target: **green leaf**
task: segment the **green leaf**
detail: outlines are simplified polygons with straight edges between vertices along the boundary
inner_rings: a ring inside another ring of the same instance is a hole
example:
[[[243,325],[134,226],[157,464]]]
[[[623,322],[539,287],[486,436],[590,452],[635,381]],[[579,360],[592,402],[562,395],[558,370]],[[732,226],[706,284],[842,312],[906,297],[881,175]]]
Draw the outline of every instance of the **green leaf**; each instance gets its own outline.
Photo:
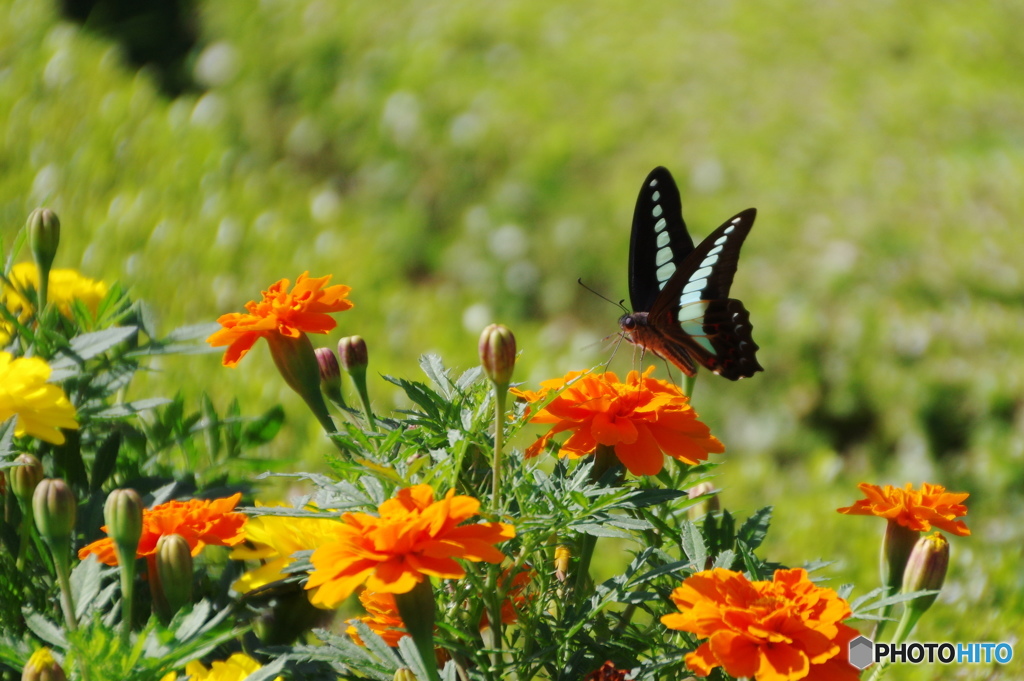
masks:
[[[171,399],[158,397],[156,398],[147,398],[125,403],[116,404],[106,409],[95,414],[94,417],[98,419],[111,419],[122,418],[130,416],[168,404],[172,403]]]
[[[32,632],[45,642],[63,650],[68,648],[68,641],[59,627],[40,614],[26,608],[23,610],[25,618],[25,623]]]
[[[705,569],[708,554],[706,545],[699,529],[692,523],[688,521],[684,521],[681,526],[682,533],[682,543],[681,547],[687,557],[693,565],[696,571],[700,571]]]
[[[247,447],[262,445],[271,441],[278,433],[285,419],[285,413],[283,407],[276,405],[252,422],[246,425],[243,432],[243,441]]]
[[[757,511],[749,517],[743,524],[737,533],[737,537],[742,540],[752,549],[759,547],[765,538],[771,521],[773,511],[773,507],[767,506]]]
[[[113,348],[129,339],[139,331],[137,326],[126,326],[124,327],[114,327],[103,330],[77,336],[70,341],[70,350],[80,360],[87,360],[95,357]]]
[[[71,589],[76,607],[76,617],[81,621],[90,610],[101,592],[104,569],[103,564],[98,561],[94,555],[90,555],[75,567],[70,576]]]
[[[91,487],[92,491],[98,491],[114,471],[120,449],[123,436],[120,430],[116,430],[105,439],[97,450],[94,458],[91,475]]]

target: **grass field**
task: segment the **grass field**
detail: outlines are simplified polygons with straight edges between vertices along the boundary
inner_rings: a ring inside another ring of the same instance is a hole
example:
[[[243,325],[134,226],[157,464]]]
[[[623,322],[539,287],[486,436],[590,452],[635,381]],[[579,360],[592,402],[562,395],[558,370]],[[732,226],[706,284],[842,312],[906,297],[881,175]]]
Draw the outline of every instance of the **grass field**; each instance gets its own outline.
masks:
[[[32,208],[44,204],[59,212],[64,228],[59,265],[125,284],[154,307],[165,331],[237,310],[275,280],[309,271],[352,286],[355,309],[340,316],[338,336],[359,333],[368,340],[372,371],[413,377],[420,352],[437,351],[458,368],[475,365],[478,331],[494,320],[514,328],[523,352],[516,378],[530,383],[607,361],[618,311],[577,285],[577,277],[614,300],[625,297],[629,224],[639,182],[654,165],[667,165],[680,183],[687,222],[698,240],[740,209],[759,208],[732,291],[750,311],[765,373],[736,384],[702,375],[693,402],[729,449],[719,479],[725,505],[742,512],[774,504],[777,520],[767,548],[772,558],[795,565],[814,558],[838,561],[828,576],[873,589],[882,522],[834,513],[857,498],[856,483],[934,482],[970,493],[970,538],[955,538],[949,585],[916,636],[921,640],[1016,641],[1024,627],[1021,517],[1024,483],[1024,242],[1018,228],[1024,212],[1024,4],[1003,0],[986,3],[824,2],[549,3],[538,1],[338,3],[322,0],[198,1],[199,42],[188,61],[197,89],[173,98],[159,92],[153,72],[128,67],[117,42],[61,19],[53,2],[0,0],[0,235],[6,248]],[[206,390],[221,404],[237,394],[251,413],[282,401],[291,414],[301,405],[275,378],[268,354],[259,347],[241,369],[220,372],[217,355],[164,360],[141,389],[196,397]],[[1022,673],[1015,668],[895,668],[892,679],[1013,679]],[[310,433],[290,431],[266,455],[317,462],[322,445]],[[397,399],[387,384],[376,379],[370,387],[382,409]],[[626,372],[636,360],[621,347],[611,368]]]

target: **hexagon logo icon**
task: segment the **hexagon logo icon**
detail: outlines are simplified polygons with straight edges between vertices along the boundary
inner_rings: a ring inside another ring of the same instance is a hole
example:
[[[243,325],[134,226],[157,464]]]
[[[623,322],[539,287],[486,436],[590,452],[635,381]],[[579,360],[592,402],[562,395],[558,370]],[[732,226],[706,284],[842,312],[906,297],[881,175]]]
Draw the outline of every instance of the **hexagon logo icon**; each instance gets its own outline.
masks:
[[[851,664],[857,668],[862,670],[871,665],[874,660],[873,649],[874,645],[872,641],[865,636],[861,635],[849,642],[849,660]]]

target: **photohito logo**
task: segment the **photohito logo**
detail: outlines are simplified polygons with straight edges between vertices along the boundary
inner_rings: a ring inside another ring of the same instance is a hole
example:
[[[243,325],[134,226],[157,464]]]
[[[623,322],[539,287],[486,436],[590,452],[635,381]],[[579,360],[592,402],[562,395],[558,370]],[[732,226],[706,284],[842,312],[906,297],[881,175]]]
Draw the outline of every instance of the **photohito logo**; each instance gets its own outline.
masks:
[[[876,643],[864,636],[858,636],[849,643],[849,659],[851,664],[859,669],[864,669],[874,663],[907,663],[914,664],[938,662],[944,664],[1008,664],[1013,658],[1013,648],[1011,644],[1003,642],[999,643],[923,643],[915,642],[896,644]]]

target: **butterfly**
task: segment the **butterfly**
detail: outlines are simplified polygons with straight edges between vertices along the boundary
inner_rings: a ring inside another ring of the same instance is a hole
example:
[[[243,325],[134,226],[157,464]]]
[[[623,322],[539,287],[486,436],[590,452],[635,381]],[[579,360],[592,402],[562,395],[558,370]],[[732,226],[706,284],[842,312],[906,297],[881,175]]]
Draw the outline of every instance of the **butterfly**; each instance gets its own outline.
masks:
[[[756,209],[746,209],[728,220],[695,247],[682,218],[681,200],[675,181],[667,169],[658,166],[649,173],[639,193],[634,213],[629,256],[629,293],[633,311],[620,317],[619,324],[627,340],[671,362],[688,376],[695,376],[699,364],[725,378],[737,380],[763,370],[755,356],[758,347],[752,338],[748,312],[740,301],[728,296],[737,265],[740,249],[755,220]]]

